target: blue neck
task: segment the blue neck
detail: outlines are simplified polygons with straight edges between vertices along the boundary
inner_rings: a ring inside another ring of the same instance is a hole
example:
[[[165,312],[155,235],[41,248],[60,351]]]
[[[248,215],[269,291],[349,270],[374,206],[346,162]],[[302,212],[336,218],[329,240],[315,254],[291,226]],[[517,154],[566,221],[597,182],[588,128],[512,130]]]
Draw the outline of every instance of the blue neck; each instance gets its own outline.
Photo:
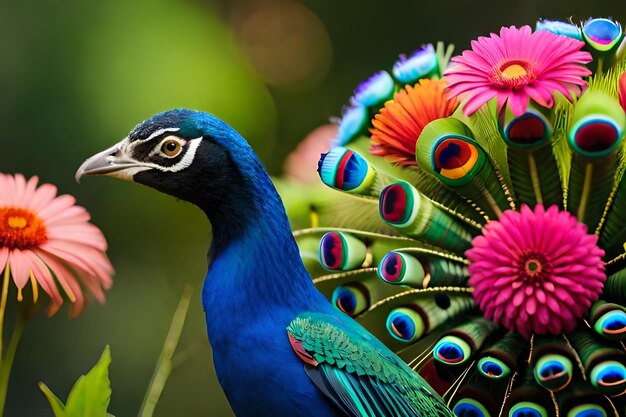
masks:
[[[236,335],[234,329],[269,316],[294,318],[297,313],[327,302],[314,286],[309,275],[303,265],[281,201],[269,177],[258,160],[245,168],[241,186],[248,191],[242,201],[226,202],[220,211],[206,210],[213,227],[213,239],[210,255],[210,267],[204,283],[203,302],[206,313],[209,337],[214,347],[223,340]]]

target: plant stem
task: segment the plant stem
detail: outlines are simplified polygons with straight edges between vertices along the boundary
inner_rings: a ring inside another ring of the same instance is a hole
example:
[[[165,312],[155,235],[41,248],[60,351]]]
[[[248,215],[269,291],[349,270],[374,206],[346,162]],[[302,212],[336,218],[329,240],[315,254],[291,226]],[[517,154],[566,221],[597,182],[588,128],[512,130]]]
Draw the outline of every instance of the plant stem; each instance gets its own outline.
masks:
[[[10,269],[8,261],[4,271],[4,276],[2,286],[2,292],[0,298],[0,363],[2,363],[3,353],[4,329],[4,320],[7,301],[8,295],[8,291],[10,275]]]
[[[4,416],[4,410],[8,388],[9,379],[12,367],[19,342],[23,333],[27,319],[23,315],[18,313],[16,322],[11,339],[7,348],[5,357],[0,362],[0,417]]]
[[[585,167],[585,175],[584,179],[583,188],[577,214],[577,218],[579,222],[583,223],[585,216],[591,190],[594,171],[594,163],[587,163]]]
[[[155,370],[150,382],[139,413],[139,417],[152,417],[154,410],[163,390],[169,376],[173,369],[172,362],[172,358],[178,344],[189,306],[192,293],[191,286],[186,285],[174,315]]]

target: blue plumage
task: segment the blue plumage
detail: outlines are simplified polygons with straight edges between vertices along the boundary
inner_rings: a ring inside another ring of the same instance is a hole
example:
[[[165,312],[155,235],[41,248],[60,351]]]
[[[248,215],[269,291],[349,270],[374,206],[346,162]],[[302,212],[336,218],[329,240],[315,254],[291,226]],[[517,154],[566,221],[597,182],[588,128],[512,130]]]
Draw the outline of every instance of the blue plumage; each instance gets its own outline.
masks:
[[[245,140],[225,123],[208,114],[186,110],[173,110],[155,116],[135,128],[125,140],[85,161],[77,174],[105,174],[132,180],[198,205],[207,215],[213,227],[213,240],[209,256],[209,267],[202,293],[209,339],[213,349],[215,368],[220,382],[237,416],[295,416],[386,415],[399,403],[416,415],[450,415],[440,399],[430,391],[426,384],[390,351],[358,324],[334,308],[315,288],[301,261],[282,203],[263,166]],[[367,375],[358,373],[361,351],[369,352],[368,363],[374,366]],[[330,351],[342,356],[337,360],[323,356]],[[372,374],[372,369],[385,370],[384,378]],[[415,402],[415,398],[426,401],[427,409]],[[379,410],[371,413],[362,413],[357,410]],[[327,333],[334,337],[325,339]]]

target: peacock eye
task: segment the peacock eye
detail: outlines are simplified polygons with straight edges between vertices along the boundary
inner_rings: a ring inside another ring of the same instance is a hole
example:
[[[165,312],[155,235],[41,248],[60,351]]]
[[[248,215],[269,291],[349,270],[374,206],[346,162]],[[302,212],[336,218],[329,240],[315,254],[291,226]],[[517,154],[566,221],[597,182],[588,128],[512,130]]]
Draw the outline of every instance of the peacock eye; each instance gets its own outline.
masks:
[[[166,139],[161,145],[161,152],[168,157],[174,157],[178,155],[181,151],[182,147],[180,141],[173,139]]]

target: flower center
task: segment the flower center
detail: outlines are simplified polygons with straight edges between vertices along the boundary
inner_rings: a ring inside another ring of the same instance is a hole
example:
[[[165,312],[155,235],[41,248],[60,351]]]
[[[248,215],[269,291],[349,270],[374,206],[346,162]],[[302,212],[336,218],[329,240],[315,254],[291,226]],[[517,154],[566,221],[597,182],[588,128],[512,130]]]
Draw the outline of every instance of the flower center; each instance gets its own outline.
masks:
[[[519,61],[508,61],[499,66],[494,68],[491,78],[491,81],[498,86],[508,88],[517,88],[525,86],[533,82],[536,78],[535,70],[533,68],[529,63],[523,61]]]
[[[36,214],[28,210],[20,208],[0,207],[0,247],[6,247],[10,249],[21,249],[19,250],[29,249],[41,245],[47,241],[47,231],[43,220]]]
[[[536,255],[532,255],[524,259],[526,260],[522,260],[523,268],[521,268],[525,273],[525,278],[535,279],[536,278],[541,278],[542,272],[546,269],[547,264],[545,260],[541,257]]]
[[[520,77],[525,76],[527,73],[523,66],[520,65],[515,63],[512,63],[507,66],[503,69],[502,70],[502,74],[505,78],[510,79],[514,79]]]

